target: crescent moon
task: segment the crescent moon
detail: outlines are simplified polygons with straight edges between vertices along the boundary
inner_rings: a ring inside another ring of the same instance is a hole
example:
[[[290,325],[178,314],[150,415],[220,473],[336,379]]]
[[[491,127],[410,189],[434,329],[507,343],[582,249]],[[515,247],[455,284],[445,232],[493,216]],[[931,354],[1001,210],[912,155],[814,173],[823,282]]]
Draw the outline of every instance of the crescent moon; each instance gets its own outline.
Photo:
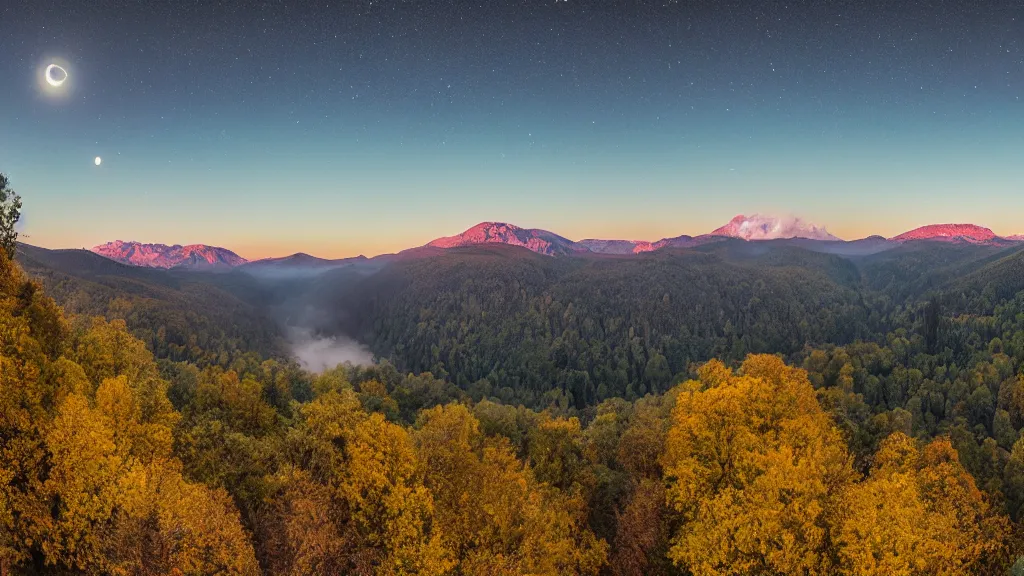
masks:
[[[45,79],[48,84],[54,87],[58,87],[65,83],[68,78],[68,74],[66,70],[57,64],[49,64],[45,71]],[[51,72],[55,69],[57,69],[64,73],[64,77],[58,81],[51,76]]]

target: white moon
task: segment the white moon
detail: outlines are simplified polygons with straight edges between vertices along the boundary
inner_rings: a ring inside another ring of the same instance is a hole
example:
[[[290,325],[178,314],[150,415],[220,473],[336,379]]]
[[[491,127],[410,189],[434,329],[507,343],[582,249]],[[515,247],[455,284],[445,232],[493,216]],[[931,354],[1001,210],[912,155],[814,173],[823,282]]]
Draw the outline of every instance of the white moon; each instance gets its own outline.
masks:
[[[102,162],[102,158],[97,156],[94,161],[94,162],[96,166],[100,166]]]
[[[56,64],[49,64],[45,71],[45,79],[48,84],[54,87],[59,87],[67,81],[68,77],[67,71],[62,67]],[[53,77],[51,73],[55,70],[59,70],[63,73],[63,77],[58,80]]]

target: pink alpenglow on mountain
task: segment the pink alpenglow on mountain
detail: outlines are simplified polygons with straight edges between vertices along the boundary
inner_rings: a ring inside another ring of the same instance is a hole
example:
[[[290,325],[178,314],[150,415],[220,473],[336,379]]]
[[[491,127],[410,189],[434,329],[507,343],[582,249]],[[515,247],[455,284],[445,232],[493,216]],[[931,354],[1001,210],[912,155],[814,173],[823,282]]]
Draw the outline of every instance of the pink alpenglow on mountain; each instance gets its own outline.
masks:
[[[780,218],[755,214],[750,217],[739,215],[735,217],[727,224],[711,232],[710,236],[725,236],[750,240],[764,240],[798,238],[833,241],[840,241],[841,239],[827,232],[826,228],[803,222],[800,218]]]
[[[547,255],[562,255],[587,251],[586,247],[578,246],[572,241],[545,230],[533,229],[524,229],[514,225],[498,222],[485,222],[477,225],[460,234],[454,236],[439,238],[430,242],[427,246],[438,248],[450,248],[495,243],[511,245],[524,247],[536,253]]]
[[[636,254],[652,251],[660,247],[654,243],[646,241],[613,240],[591,239],[586,239],[578,242],[576,244],[594,253],[619,255]]]
[[[935,224],[917,228],[894,237],[890,240],[898,241],[921,240],[934,240],[956,242],[985,243],[1000,239],[991,229],[971,224]]]
[[[221,268],[238,266],[248,261],[227,249],[199,244],[182,246],[178,245],[169,246],[162,244],[148,244],[132,241],[127,242],[118,240],[92,248],[92,252],[113,260],[126,264],[143,267],[160,268],[186,267],[191,268]]]

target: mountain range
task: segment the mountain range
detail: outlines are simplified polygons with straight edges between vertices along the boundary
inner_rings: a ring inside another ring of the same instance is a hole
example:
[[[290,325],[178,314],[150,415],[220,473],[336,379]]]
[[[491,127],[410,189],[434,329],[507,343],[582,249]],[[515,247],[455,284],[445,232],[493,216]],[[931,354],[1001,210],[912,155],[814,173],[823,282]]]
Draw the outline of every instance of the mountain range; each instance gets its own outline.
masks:
[[[137,266],[156,268],[166,268],[185,267],[195,269],[214,268],[231,268],[249,262],[228,249],[200,244],[184,245],[145,244],[140,242],[115,240],[92,248],[92,252],[116,261]]]
[[[738,215],[725,225],[707,234],[694,237],[685,235],[653,241],[589,239],[574,241],[546,230],[523,228],[504,222],[483,222],[459,234],[436,239],[419,248],[413,248],[396,255],[382,255],[375,259],[389,259],[407,253],[442,250],[459,247],[493,244],[517,246],[548,256],[565,256],[595,254],[614,255],[637,254],[667,248],[688,248],[729,238],[748,241],[791,240],[818,252],[851,255],[876,253],[909,241],[932,241],[992,245],[1000,245],[1024,242],[1024,235],[1001,237],[988,228],[971,224],[939,224],[923,226],[888,239],[880,236],[848,241],[836,237],[824,228],[797,218],[781,218],[756,214],[751,216]],[[369,259],[364,256],[331,260],[300,253],[285,257],[249,261],[224,248],[200,244],[178,245],[150,244],[119,240],[91,248],[92,252],[125,264],[152,268],[225,269],[237,267],[256,275],[272,275],[286,269],[292,276],[297,269],[314,275],[326,270]]]

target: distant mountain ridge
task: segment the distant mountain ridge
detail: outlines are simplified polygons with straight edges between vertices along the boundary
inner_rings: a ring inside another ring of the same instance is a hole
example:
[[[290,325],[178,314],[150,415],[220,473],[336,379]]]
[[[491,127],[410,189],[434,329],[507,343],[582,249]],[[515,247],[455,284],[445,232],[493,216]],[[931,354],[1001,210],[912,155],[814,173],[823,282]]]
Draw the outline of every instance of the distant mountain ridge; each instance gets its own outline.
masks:
[[[428,243],[427,247],[444,248],[450,248],[491,243],[497,243],[524,247],[532,251],[546,255],[567,255],[580,252],[588,252],[587,248],[554,233],[538,229],[525,229],[514,225],[501,222],[482,222],[460,234],[436,239]]]
[[[167,269],[180,267],[197,269],[220,268],[230,268],[246,263],[246,259],[227,249],[203,244],[183,245],[148,244],[135,241],[126,241],[116,240],[92,248],[91,251],[112,260],[136,266]]]
[[[209,269],[241,267],[243,271],[258,274],[316,275],[323,271],[355,263],[370,261],[381,262],[426,255],[454,248],[495,244],[518,246],[546,256],[564,256],[594,254],[615,255],[635,255],[667,248],[690,248],[731,238],[746,241],[790,241],[814,251],[848,255],[876,253],[909,241],[936,241],[958,243],[1009,245],[1024,241],[1024,235],[998,236],[991,229],[972,224],[938,224],[923,226],[890,238],[874,235],[862,239],[846,241],[828,232],[825,228],[794,217],[784,218],[755,214],[751,216],[740,215],[710,233],[696,236],[683,235],[654,241],[603,239],[586,239],[575,241],[544,229],[524,228],[509,223],[492,221],[482,222],[459,234],[435,239],[425,245],[408,249],[396,254],[389,254],[368,258],[364,256],[338,259],[325,259],[298,252],[290,256],[249,261],[224,248],[200,244],[184,246],[117,241],[94,247],[91,251],[121,263],[143,267]]]
[[[897,241],[918,240],[925,239],[929,240],[960,241],[978,243],[985,243],[1000,239],[991,229],[973,224],[935,224],[920,227],[891,238],[891,240]],[[1009,238],[1011,240],[1015,240],[1014,236]]]
[[[355,257],[339,259],[324,259],[300,252],[289,256],[263,259],[251,261],[241,265],[237,268],[254,276],[282,278],[287,277],[310,277],[319,275],[324,272],[351,264],[370,260],[362,255]]]
[[[300,252],[284,257],[273,257],[245,262],[244,265],[248,267],[279,265],[314,266],[331,266],[359,260],[367,260],[366,256],[361,255],[354,257],[339,259],[325,259]]]
[[[655,243],[644,241],[612,240],[592,239],[585,239],[576,243],[591,252],[607,254],[636,254],[655,250],[660,247]]]

